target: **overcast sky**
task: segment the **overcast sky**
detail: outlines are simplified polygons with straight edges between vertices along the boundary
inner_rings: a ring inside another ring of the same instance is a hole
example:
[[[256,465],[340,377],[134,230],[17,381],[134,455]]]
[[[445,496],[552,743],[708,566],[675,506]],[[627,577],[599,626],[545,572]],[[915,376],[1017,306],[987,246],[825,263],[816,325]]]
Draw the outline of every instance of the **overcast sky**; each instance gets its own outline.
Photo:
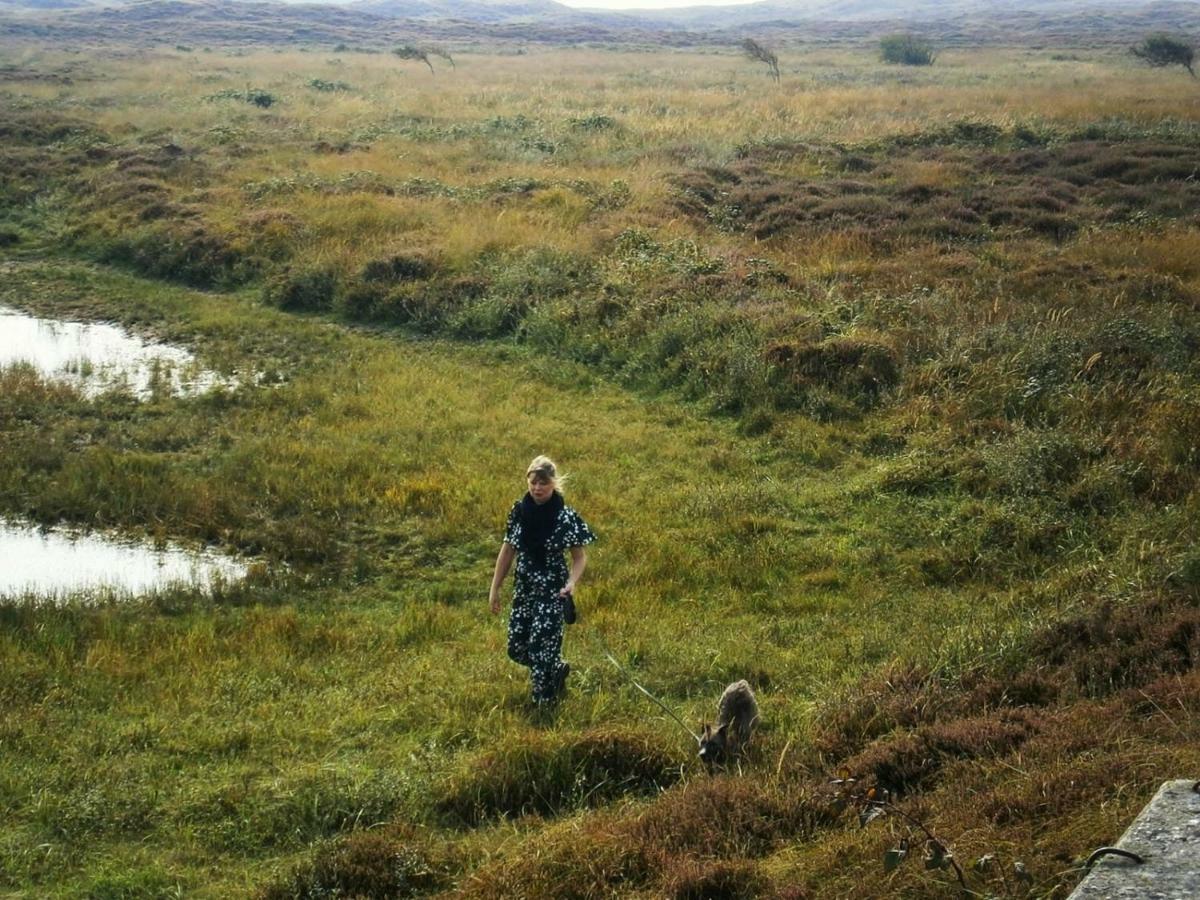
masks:
[[[651,9],[674,8],[693,6],[730,5],[753,2],[757,0],[558,0],[565,5],[578,8],[629,9]]]

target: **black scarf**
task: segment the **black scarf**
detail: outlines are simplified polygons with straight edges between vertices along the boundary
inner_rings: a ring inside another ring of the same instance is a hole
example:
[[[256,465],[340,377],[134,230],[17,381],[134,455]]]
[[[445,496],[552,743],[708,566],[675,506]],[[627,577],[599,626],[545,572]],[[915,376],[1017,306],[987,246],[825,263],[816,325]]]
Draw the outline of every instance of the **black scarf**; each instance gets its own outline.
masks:
[[[521,551],[527,553],[535,565],[542,566],[546,561],[546,544],[553,532],[558,520],[559,514],[565,505],[561,494],[556,490],[545,503],[538,505],[529,493],[525,494],[520,503],[521,536],[520,545]]]

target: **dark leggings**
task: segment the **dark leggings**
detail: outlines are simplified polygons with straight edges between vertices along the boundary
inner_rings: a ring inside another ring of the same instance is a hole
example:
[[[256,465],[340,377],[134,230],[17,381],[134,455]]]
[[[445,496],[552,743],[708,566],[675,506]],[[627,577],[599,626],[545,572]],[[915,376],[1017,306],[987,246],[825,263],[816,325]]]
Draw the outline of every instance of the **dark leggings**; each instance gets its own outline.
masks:
[[[564,664],[561,658],[563,627],[561,602],[556,595],[542,598],[521,600],[514,603],[508,626],[508,655],[515,662],[531,669],[532,700],[538,704],[555,700],[558,677]]]

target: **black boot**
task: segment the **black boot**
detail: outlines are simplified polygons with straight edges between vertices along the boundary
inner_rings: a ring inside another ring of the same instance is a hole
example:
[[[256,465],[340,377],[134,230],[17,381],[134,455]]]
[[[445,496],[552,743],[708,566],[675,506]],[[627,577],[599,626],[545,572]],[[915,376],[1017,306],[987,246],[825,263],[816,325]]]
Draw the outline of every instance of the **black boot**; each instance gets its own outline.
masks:
[[[567,679],[570,673],[570,664],[563,660],[558,671],[555,683],[555,700],[561,699],[565,695]]]

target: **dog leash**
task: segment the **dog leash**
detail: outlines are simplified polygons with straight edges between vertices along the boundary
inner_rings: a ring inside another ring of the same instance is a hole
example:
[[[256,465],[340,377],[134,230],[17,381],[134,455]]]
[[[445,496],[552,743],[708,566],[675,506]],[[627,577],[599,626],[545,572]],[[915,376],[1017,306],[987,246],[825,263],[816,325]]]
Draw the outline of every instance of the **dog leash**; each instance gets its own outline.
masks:
[[[701,737],[694,732],[668,707],[639,683],[625,667],[620,664],[599,636],[595,634],[595,640],[604,656],[624,675],[629,682],[663,710],[677,723],[696,741],[698,746],[701,742]]]

